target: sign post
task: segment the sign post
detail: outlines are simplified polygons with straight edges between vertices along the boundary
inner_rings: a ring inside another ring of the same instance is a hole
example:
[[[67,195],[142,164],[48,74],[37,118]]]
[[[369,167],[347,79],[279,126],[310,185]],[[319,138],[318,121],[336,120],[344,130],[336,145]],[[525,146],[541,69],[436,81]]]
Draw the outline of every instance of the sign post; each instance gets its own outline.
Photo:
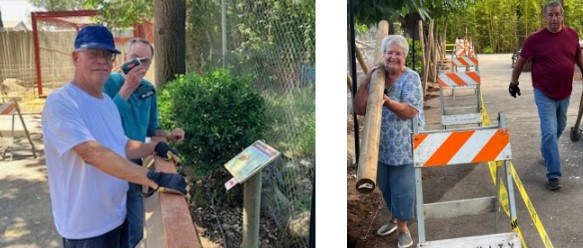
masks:
[[[225,167],[234,177],[224,184],[227,191],[239,183],[244,184],[243,223],[243,238],[242,247],[259,247],[259,234],[261,191],[262,182],[261,171],[263,168],[280,156],[280,152],[259,140],[248,147],[225,164]]]

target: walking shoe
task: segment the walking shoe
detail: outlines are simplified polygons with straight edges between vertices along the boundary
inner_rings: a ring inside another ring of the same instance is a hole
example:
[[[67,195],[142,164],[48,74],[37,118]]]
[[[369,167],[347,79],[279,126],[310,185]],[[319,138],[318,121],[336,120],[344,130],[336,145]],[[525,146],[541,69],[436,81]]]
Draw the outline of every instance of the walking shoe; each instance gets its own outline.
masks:
[[[394,232],[397,228],[397,224],[392,222],[393,221],[388,221],[390,222],[380,227],[377,232],[377,235],[381,236],[385,236],[390,234]]]
[[[409,247],[413,245],[413,241],[411,236],[409,232],[399,232],[398,237],[397,235],[398,244],[398,248],[402,248]]]
[[[559,179],[550,179],[548,182],[547,188],[551,190],[556,190],[561,188],[562,186]]]

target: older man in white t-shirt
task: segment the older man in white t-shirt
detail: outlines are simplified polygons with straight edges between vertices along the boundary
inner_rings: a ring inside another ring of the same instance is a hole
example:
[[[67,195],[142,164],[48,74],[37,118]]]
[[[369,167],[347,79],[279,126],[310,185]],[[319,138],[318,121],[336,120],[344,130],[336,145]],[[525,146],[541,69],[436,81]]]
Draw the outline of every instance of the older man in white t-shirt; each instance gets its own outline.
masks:
[[[133,165],[128,159],[144,157],[155,152],[161,156],[167,156],[167,151],[171,148],[164,142],[146,144],[130,140],[125,136],[118,110],[110,97],[102,93],[103,84],[111,72],[115,55],[119,53],[114,44],[113,35],[105,26],[96,25],[85,27],[79,31],[75,40],[75,49],[71,55],[76,69],[73,80],[50,95],[45,104],[42,117],[42,125],[53,215],[57,230],[63,238],[63,247],[128,247],[127,225],[124,221],[126,216],[126,195],[128,188],[128,181],[138,184],[149,186],[151,193],[160,186],[178,190],[185,194],[186,181],[181,175],[158,172]]]

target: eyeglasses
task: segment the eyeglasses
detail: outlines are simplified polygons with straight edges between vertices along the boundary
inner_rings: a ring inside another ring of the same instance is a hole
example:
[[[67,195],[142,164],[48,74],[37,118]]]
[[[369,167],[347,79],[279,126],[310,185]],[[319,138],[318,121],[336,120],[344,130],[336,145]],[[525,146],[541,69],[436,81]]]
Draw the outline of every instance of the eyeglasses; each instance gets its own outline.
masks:
[[[141,64],[149,64],[151,63],[151,59],[147,58],[143,58],[135,57],[131,56],[130,59],[130,60],[133,59],[137,59],[139,60]]]
[[[90,59],[94,60],[100,58],[102,58],[109,62],[113,62],[115,60],[116,54],[106,50],[96,49],[87,49],[83,50],[79,50],[85,53]]]

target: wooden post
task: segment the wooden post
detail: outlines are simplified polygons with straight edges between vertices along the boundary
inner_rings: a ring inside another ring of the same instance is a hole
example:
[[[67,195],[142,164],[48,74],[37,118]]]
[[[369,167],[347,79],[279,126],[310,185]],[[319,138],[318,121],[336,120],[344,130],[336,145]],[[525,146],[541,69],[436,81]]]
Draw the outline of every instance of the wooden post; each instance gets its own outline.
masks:
[[[362,68],[364,73],[367,74],[368,72],[368,68],[366,63],[363,58],[362,54],[357,46],[355,44],[355,51],[356,57],[361,67]],[[350,42],[350,34],[348,34],[348,42]]]
[[[244,182],[244,193],[243,226],[243,236],[242,247],[259,247],[259,237],[260,215],[260,208],[262,180],[261,170],[254,175],[250,178]]]
[[[385,71],[382,66],[372,74],[366,110],[361,150],[358,165],[356,188],[360,193],[370,193],[375,189],[378,160],[378,153],[380,141],[380,132],[382,112],[382,99],[385,82]],[[383,55],[381,51],[382,40],[388,35],[388,28],[389,26],[387,21],[381,21],[378,26],[378,30],[376,42],[375,59],[375,63],[381,63],[383,60]]]
[[[358,47],[355,46],[355,50],[357,59],[358,60],[360,65],[363,70],[363,71],[366,75],[368,72],[368,68],[366,62],[365,62],[361,53]]]
[[[427,90],[427,84],[428,78],[433,67],[432,66],[432,56],[431,56],[434,49],[433,42],[434,44],[434,40],[433,31],[434,21],[430,20],[429,24],[428,37],[428,43],[426,57],[427,55],[426,61],[425,59],[426,64],[424,65],[423,84],[423,91],[424,95],[426,94]]]
[[[437,25],[435,26],[434,37],[435,41],[434,42],[433,58],[432,75],[432,82],[437,82],[437,65],[439,60],[438,59],[438,54],[440,54],[438,51],[438,47],[439,43],[437,39],[438,30],[438,26]]]
[[[422,43],[422,49],[423,65],[423,69],[421,77],[423,93],[425,96],[427,81],[427,77],[429,69],[429,63],[430,63],[429,59],[430,49],[431,49],[430,45],[429,45],[431,41],[430,38],[432,36],[428,35],[427,41],[428,45],[426,48],[425,43],[423,28],[421,19],[419,22],[420,30],[419,30]]]

